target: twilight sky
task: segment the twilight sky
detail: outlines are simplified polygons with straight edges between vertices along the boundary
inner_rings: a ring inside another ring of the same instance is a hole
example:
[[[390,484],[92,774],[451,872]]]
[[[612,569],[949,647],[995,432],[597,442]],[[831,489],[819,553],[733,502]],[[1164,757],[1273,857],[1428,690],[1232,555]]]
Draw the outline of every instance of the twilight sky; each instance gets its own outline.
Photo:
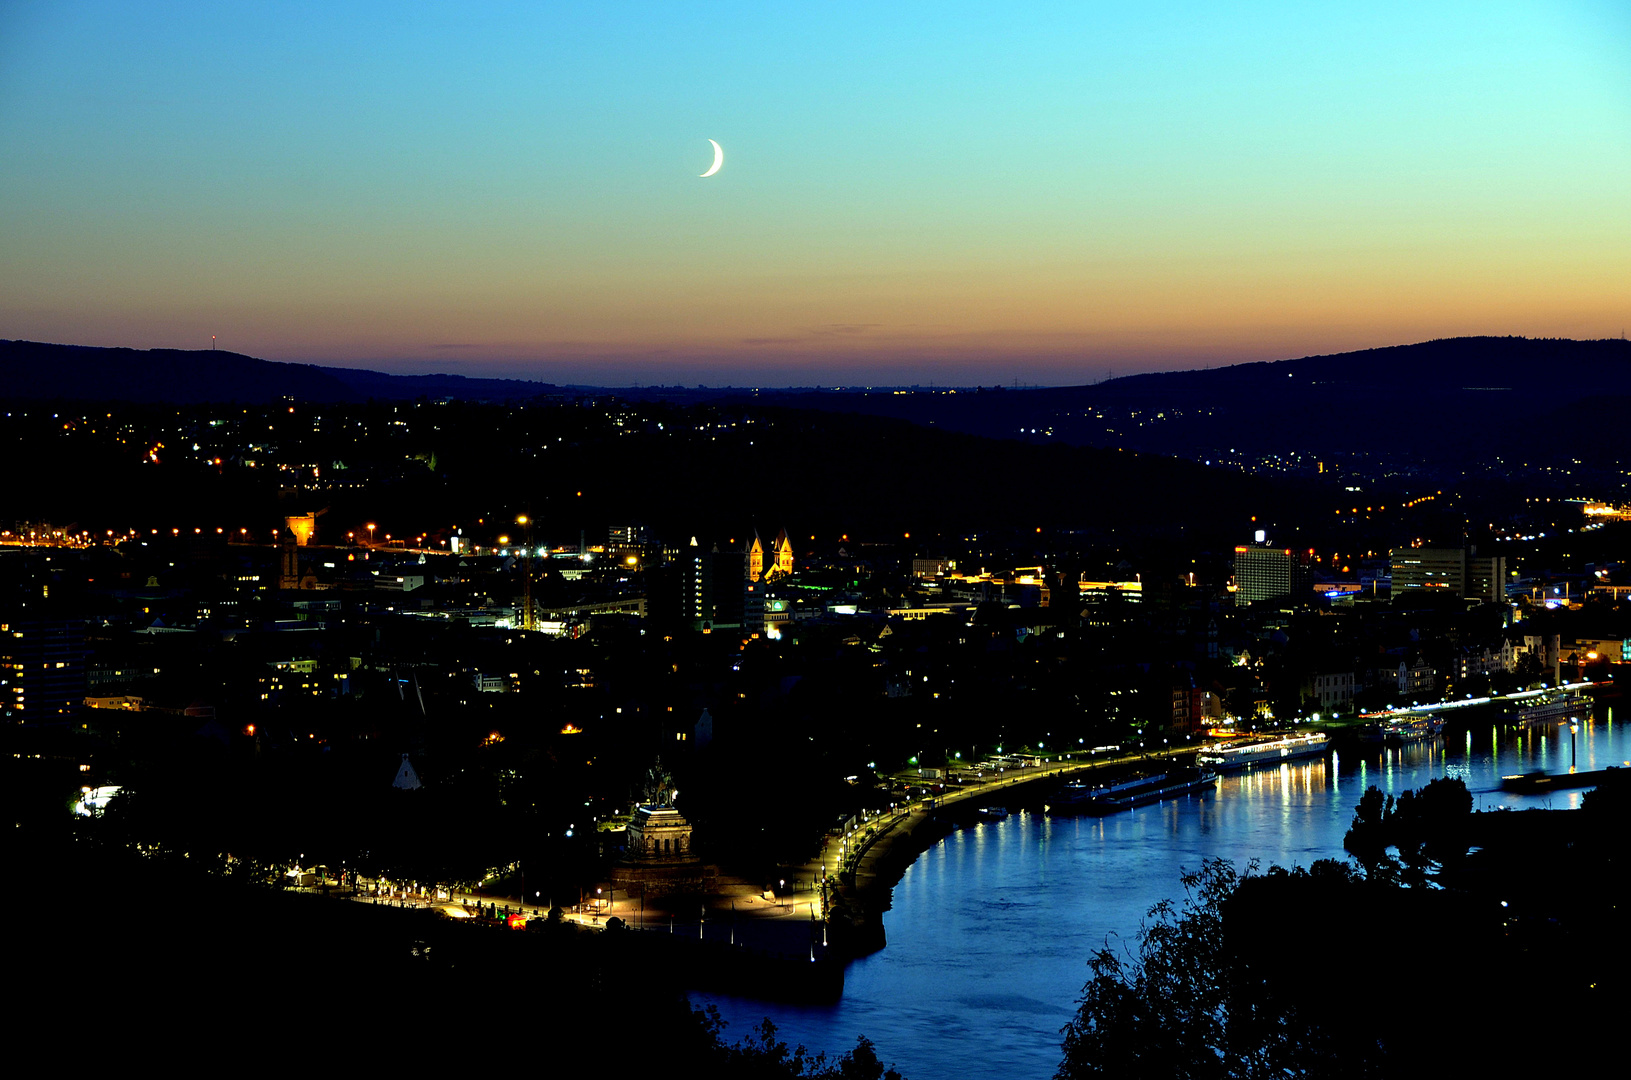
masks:
[[[0,2],[0,338],[144,347],[229,348],[270,359],[600,383],[1080,383],[1127,372],[1329,352],[1467,333],[1608,337],[1631,325],[1631,7],[1622,0],[1317,3],[679,3],[234,3]],[[706,180],[712,137],[725,147],[724,168]]]

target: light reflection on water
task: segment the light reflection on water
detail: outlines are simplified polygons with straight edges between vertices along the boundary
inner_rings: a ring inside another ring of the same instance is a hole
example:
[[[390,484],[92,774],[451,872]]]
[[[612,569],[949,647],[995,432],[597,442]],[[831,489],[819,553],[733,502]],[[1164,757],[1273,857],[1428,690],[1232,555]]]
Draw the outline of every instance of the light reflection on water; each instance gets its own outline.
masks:
[[[1566,771],[1571,760],[1570,729],[1563,725],[1518,735],[1456,738],[1451,748],[1437,742],[1301,761],[1222,778],[1218,789],[1104,818],[1069,818],[1023,813],[957,831],[916,860],[894,891],[892,909],[884,916],[888,947],[849,966],[843,1000],[833,1006],[813,1007],[698,995],[719,1006],[737,1037],[768,1014],[788,1042],[841,1054],[863,1033],[911,1080],[956,1076],[1027,1080],[1051,1077],[1058,1063],[1059,1029],[1071,1018],[1093,950],[1131,940],[1150,905],[1180,892],[1179,876],[1217,855],[1235,862],[1307,866],[1318,858],[1344,858],[1341,844],[1360,796],[1372,784],[1395,796],[1449,773],[1465,779],[1479,809],[1540,807],[1577,808],[1583,791],[1523,797],[1499,791],[1500,776],[1532,770]],[[1581,725],[1572,751],[1579,770],[1598,769],[1631,759],[1631,738],[1610,719]]]

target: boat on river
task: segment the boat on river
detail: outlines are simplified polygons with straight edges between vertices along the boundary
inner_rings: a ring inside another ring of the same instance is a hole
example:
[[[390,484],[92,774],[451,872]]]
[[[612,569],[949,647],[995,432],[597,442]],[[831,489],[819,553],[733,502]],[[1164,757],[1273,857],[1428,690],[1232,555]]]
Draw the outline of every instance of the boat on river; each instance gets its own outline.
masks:
[[[1501,777],[1501,787],[1502,791],[1526,794],[1544,794],[1554,790],[1565,790],[1598,786],[1613,779],[1624,779],[1631,771],[1622,767],[1610,766],[1600,770],[1576,771],[1560,774],[1549,774],[1537,771]]]
[[[1574,693],[1565,693],[1553,698],[1510,708],[1507,714],[1508,722],[1514,725],[1543,726],[1590,715],[1591,704]]]
[[[1160,775],[1139,777],[1112,785],[1067,784],[1060,800],[1049,803],[1048,810],[1050,814],[1103,816],[1211,787],[1217,783],[1217,774],[1211,769],[1176,769]]]
[[[1331,738],[1325,733],[1311,733],[1277,738],[1218,745],[1203,748],[1197,755],[1197,764],[1224,772],[1236,770],[1267,763],[1277,764],[1286,761],[1323,754],[1328,748]]]
[[[1385,746],[1394,747],[1435,739],[1441,735],[1444,727],[1444,719],[1435,714],[1389,716],[1376,722],[1365,724],[1353,729],[1351,733],[1353,739],[1360,747],[1371,749]]]
[[[1393,718],[1381,725],[1384,743],[1389,746],[1398,746],[1436,739],[1443,733],[1444,721],[1440,716],[1429,714],[1426,715]]]
[[[1111,800],[1115,810],[1139,807],[1216,786],[1219,774],[1214,770],[1207,768],[1177,769],[1168,773],[1157,787]]]
[[[1058,798],[1051,800],[1047,805],[1048,813],[1060,815],[1093,814],[1110,799],[1123,797],[1133,792],[1151,787],[1165,778],[1163,774],[1159,776],[1142,775],[1112,784],[1092,784],[1073,782],[1065,785]]]

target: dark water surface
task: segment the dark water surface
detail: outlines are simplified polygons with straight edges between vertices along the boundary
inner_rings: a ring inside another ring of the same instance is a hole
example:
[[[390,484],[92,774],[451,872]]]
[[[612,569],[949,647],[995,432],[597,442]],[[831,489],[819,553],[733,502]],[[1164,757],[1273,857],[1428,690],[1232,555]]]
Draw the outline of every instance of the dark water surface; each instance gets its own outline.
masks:
[[[1181,894],[1180,875],[1219,855],[1234,862],[1307,866],[1319,858],[1343,858],[1342,840],[1361,794],[1372,784],[1394,795],[1445,775],[1462,777],[1474,795],[1476,809],[1578,806],[1584,791],[1520,797],[1499,792],[1500,776],[1525,771],[1567,772],[1571,758],[1569,729],[1565,726],[1512,735],[1456,736],[1450,741],[1298,762],[1224,777],[1215,790],[1099,819],[1023,813],[958,831],[928,850],[905,872],[884,918],[888,947],[849,966],[843,999],[832,1006],[799,1006],[701,994],[692,1000],[718,1005],[733,1039],[769,1015],[786,1041],[835,1054],[847,1050],[862,1033],[911,1080],[951,1077],[1050,1078],[1059,1061],[1060,1028],[1072,1017],[1090,953],[1118,935],[1130,943],[1150,905]],[[1578,769],[1597,769],[1631,760],[1631,737],[1609,718],[1582,724],[1574,745]]]

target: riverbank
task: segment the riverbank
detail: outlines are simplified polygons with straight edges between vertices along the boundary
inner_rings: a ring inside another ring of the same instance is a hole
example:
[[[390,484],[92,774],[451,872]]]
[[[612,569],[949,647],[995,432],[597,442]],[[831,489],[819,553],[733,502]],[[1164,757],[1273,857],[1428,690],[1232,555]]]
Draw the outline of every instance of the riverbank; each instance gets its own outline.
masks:
[[[879,820],[859,836],[857,854],[834,876],[828,901],[829,936],[847,960],[864,956],[883,948],[886,943],[882,916],[891,906],[892,891],[906,871],[919,856],[956,829],[974,823],[985,809],[995,806],[1042,804],[1047,796],[1074,777],[1135,765],[1146,758],[1134,756],[1081,763],[1054,763],[1014,770],[974,787],[952,789],[904,813]],[[1186,752],[1176,750],[1165,752],[1168,757]]]
[[[1471,824],[1493,846],[1496,831],[1564,830],[1581,792],[1529,797],[1499,791],[1502,775],[1568,767],[1569,733],[1553,729],[1532,734],[1439,740],[1365,754],[1348,752],[1220,777],[1217,791],[1101,818],[1024,813],[955,832],[928,848],[893,887],[886,921],[889,947],[850,963],[843,997],[831,1008],[811,1008],[725,995],[704,997],[740,1032],[769,1016],[783,1039],[818,1049],[844,1047],[863,1031],[906,1076],[996,1077],[1000,1080],[1047,1080],[1059,1068],[1059,1028],[1071,1019],[1096,953],[1130,943],[1153,904],[1183,900],[1182,877],[1221,857],[1241,870],[1252,864],[1308,867],[1320,859],[1346,860],[1343,842],[1361,796],[1372,785],[1395,797],[1448,775],[1464,778],[1478,805],[1510,811],[1477,815]],[[1426,981],[1504,1015],[1547,997],[1553,982],[1529,982],[1530,966],[1461,990],[1468,940],[1456,923],[1412,921],[1371,913],[1346,925],[1329,926],[1319,912],[1285,914],[1273,931],[1306,963],[1380,970],[1393,985]],[[1534,862],[1523,842],[1501,846],[1518,853],[1499,883],[1522,888],[1505,895],[1524,932],[1552,933],[1546,897],[1567,868]],[[1595,770],[1631,758],[1631,733],[1620,723],[1581,725],[1578,765]],[[1623,937],[1623,927],[1583,928],[1565,938],[1587,959]],[[1399,1014],[1458,1045],[1482,1029],[1441,1026],[1425,1006]],[[1345,941],[1373,944],[1362,956],[1330,952]],[[1571,1012],[1564,1023],[1567,1035],[1578,1028]]]

